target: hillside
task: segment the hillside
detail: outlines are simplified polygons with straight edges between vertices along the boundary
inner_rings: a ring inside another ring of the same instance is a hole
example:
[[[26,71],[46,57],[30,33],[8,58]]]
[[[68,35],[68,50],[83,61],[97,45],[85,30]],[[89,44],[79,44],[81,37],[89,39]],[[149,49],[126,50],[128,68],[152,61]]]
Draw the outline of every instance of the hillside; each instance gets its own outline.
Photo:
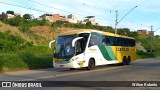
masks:
[[[5,24],[0,21],[0,32],[10,31],[9,32],[11,33],[9,34],[16,35],[20,36],[27,41],[31,41],[31,40],[28,35],[23,34],[25,33],[20,32],[18,28],[16,27],[11,26],[7,24]]]
[[[47,26],[34,26],[29,29],[31,30],[27,32],[23,32],[18,29],[18,27],[13,26],[6,24],[5,24],[0,21],[0,32],[2,32],[9,31],[10,33],[11,34],[16,36],[20,36],[21,37],[27,41],[31,42],[30,41],[34,42],[34,44],[41,43],[48,41],[49,41],[56,38],[56,36],[60,34],[61,33],[65,32],[66,31],[73,30],[76,28],[65,28],[65,27],[54,29],[49,26],[45,25]]]
[[[46,42],[56,38],[56,36],[60,34],[61,33],[71,30],[73,30],[76,28],[71,28],[63,27],[55,29],[54,29],[49,26],[34,26],[30,28],[30,32],[21,32],[17,27],[11,26],[7,24],[5,24],[1,22],[0,23],[0,30],[1,32],[10,31],[10,34],[15,35],[21,36],[21,37],[27,41],[31,41],[35,43],[35,44],[43,42]],[[142,45],[141,46],[141,42],[138,42],[136,45],[137,50],[139,50],[146,51]]]

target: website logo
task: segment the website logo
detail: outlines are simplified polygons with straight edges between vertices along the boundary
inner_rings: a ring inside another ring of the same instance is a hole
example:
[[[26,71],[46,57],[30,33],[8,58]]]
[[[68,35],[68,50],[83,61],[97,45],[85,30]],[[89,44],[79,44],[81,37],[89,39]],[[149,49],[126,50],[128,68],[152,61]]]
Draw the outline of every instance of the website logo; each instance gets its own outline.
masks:
[[[2,87],[11,87],[11,82],[2,82]]]

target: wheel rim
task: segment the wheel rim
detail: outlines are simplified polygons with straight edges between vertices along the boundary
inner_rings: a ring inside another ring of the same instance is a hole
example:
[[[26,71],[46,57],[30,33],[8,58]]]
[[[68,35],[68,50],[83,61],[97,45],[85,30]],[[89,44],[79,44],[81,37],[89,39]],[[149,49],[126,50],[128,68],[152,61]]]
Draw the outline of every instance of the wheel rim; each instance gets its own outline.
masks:
[[[124,56],[123,61],[123,65],[126,65],[127,64],[127,60]]]
[[[129,56],[126,62],[128,62],[125,64],[129,65],[130,63],[130,59]]]
[[[94,65],[94,63],[92,59],[89,63],[89,69],[93,69]]]

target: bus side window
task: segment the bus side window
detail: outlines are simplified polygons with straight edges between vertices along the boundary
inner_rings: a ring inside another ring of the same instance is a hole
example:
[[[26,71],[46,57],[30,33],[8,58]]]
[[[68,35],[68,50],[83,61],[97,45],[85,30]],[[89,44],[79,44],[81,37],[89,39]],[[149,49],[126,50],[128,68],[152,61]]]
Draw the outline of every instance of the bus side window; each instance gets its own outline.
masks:
[[[109,46],[110,46],[110,37],[106,36],[105,39],[106,37],[106,45]]]
[[[134,47],[135,45],[135,40],[131,40],[131,47]]]
[[[121,46],[121,42],[120,38],[117,38],[117,46]]]
[[[93,34],[90,39],[89,46],[90,47],[94,45],[95,43]]]
[[[109,41],[110,39],[110,45],[113,46],[113,42],[114,38],[112,37],[110,37]]]
[[[121,38],[122,46],[125,46],[126,42],[125,44],[125,39],[123,38]]]
[[[97,34],[93,34],[95,33],[91,34],[90,42],[89,43],[89,47],[93,46],[94,45],[99,45],[100,44],[99,35]]]
[[[128,46],[132,47],[131,40],[132,39],[128,39]]]
[[[100,45],[106,45],[106,37],[104,36],[101,37],[103,38],[99,41],[101,41]]]
[[[117,39],[118,38],[114,37],[113,44],[113,46],[116,46],[117,44]]]
[[[129,39],[126,39],[126,46],[129,46]]]
[[[89,33],[83,33],[79,34],[79,37],[83,37],[84,38],[77,41],[76,50],[76,55],[77,55],[84,52],[86,47],[87,41],[88,41]]]
[[[77,55],[83,52],[83,48],[81,44],[83,41],[84,40],[78,40],[76,46],[76,55]]]

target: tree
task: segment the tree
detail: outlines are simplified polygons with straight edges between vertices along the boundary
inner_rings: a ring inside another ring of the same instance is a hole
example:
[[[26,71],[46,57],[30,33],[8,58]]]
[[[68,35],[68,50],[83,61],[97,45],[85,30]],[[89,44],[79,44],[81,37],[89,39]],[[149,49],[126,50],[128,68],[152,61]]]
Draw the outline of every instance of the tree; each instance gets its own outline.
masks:
[[[14,26],[20,26],[23,21],[21,17],[13,17],[15,18],[8,19],[7,18],[6,23],[11,25]]]
[[[129,36],[132,37],[136,38],[138,36],[137,32],[133,31],[135,32],[131,31],[133,32],[130,32]]]
[[[1,21],[4,21],[2,22],[6,21],[7,17],[7,16],[3,11],[1,17]]]
[[[29,14],[25,14],[24,13],[23,18],[27,20],[31,20],[31,15]]]
[[[121,28],[123,29],[118,29],[118,34],[123,35],[124,35],[128,36],[130,32],[130,29],[126,28]]]
[[[91,21],[88,21],[86,24],[87,27],[90,28],[92,27],[92,25]]]

